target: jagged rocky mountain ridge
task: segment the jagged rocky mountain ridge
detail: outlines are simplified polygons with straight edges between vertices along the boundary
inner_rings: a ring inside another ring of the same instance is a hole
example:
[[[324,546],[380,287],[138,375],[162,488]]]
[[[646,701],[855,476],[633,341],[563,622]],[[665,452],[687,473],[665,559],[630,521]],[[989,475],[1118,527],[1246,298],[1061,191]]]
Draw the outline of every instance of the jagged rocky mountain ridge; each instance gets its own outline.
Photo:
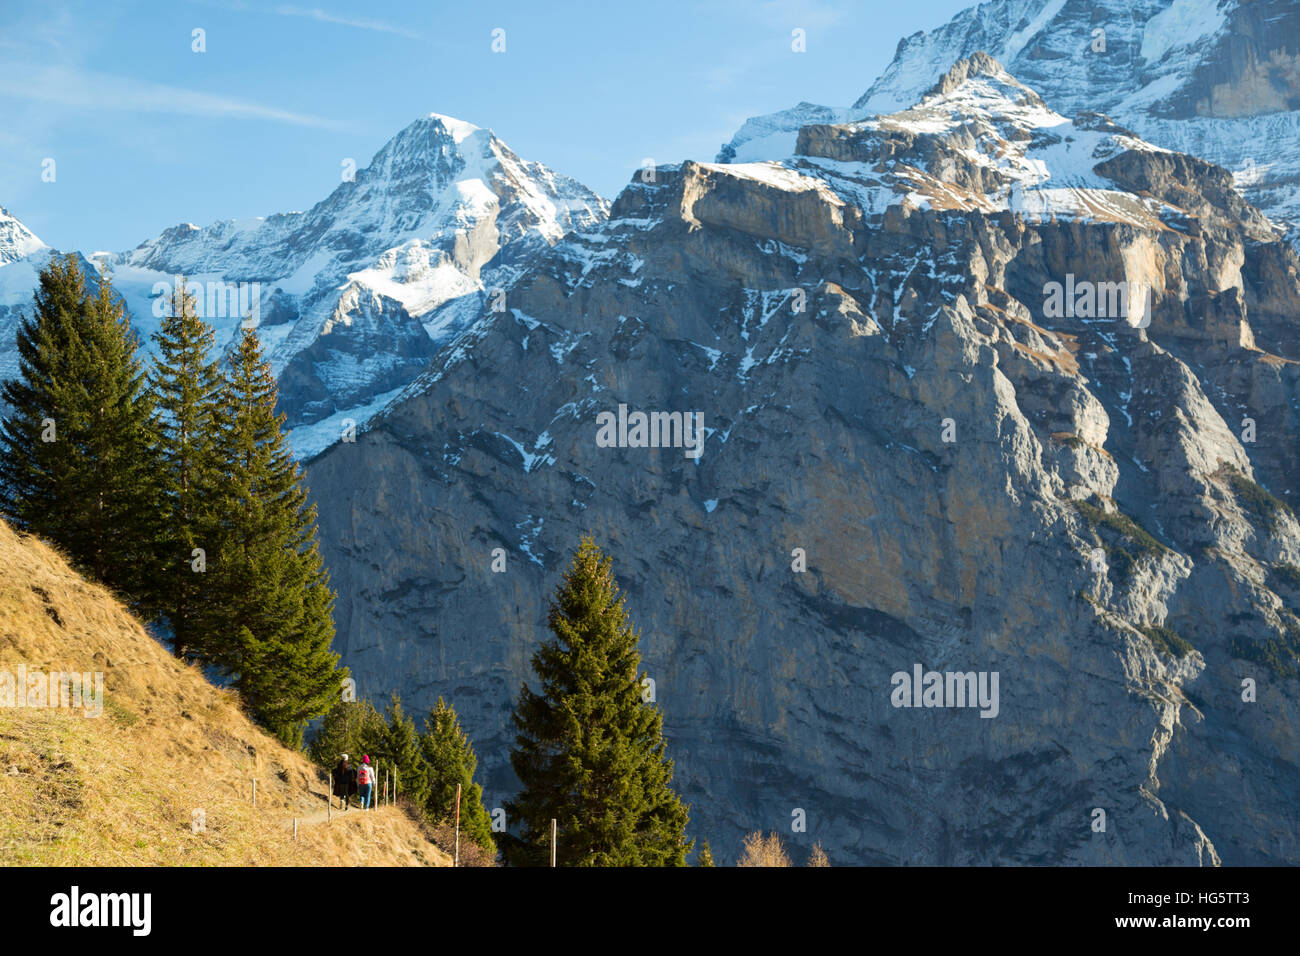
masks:
[[[849,107],[836,108],[802,103],[792,109],[750,119],[721,150],[720,161],[783,159],[792,152],[797,131],[809,122],[844,122],[896,111],[912,104],[951,63],[979,52],[990,54],[1061,114],[1103,113],[1156,145],[1196,155],[1233,171],[1240,190],[1295,241],[1300,241],[1300,52],[1300,10],[1288,0],[1136,0],[1089,2],[1078,0],[993,0],[968,8],[940,28],[903,38],[888,69]]]
[[[337,602],[338,646],[364,694],[399,690],[416,709],[443,695],[454,701],[478,747],[490,804],[511,792],[509,711],[545,625],[545,600],[581,532],[591,531],[616,557],[697,833],[733,857],[745,831],[787,828],[796,807],[808,813],[808,831],[839,863],[1293,863],[1300,859],[1296,720],[1300,545],[1296,435],[1300,263],[1220,167],[1147,143],[1099,115],[1066,120],[986,56],[957,63],[910,108],[853,122],[811,111],[781,163],[682,163],[626,187],[604,224],[573,234],[545,253],[508,288],[508,312],[479,317],[351,444],[334,446],[308,465]],[[938,670],[999,672],[1002,698],[996,720],[965,710],[893,708],[890,675],[920,665]],[[698,462],[674,448],[598,448],[595,416],[618,407],[702,413],[708,437]],[[1151,288],[1149,312],[1133,317],[1082,309],[1047,316],[1048,287],[1078,281]],[[506,574],[489,571],[496,547],[510,554]],[[1243,678],[1257,681],[1258,701],[1241,700]],[[1107,811],[1107,831],[1092,832],[1093,809]],[[807,553],[807,573],[792,571],[793,549]]]
[[[420,373],[440,345],[483,311],[485,292],[505,286],[533,256],[571,230],[603,221],[609,204],[575,181],[516,155],[492,132],[446,116],[429,113],[394,136],[364,168],[307,211],[199,227],[183,223],[125,253],[92,255],[125,299],[143,344],[155,328],[155,285],[182,273],[198,290],[221,347],[228,347],[255,298],[260,334],[279,382],[295,451],[305,457],[338,439],[345,419],[362,422]],[[29,310],[37,259],[0,268],[0,283],[11,327],[22,309]],[[245,297],[203,294],[216,283],[248,284]]]

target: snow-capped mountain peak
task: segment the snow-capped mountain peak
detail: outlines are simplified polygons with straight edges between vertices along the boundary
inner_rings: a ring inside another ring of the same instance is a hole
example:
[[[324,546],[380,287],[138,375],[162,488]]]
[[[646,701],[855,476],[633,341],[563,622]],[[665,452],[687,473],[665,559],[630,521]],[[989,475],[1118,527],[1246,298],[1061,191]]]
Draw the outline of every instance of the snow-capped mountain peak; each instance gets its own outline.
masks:
[[[1069,118],[1086,112],[1105,114],[1149,143],[1200,157],[1233,172],[1244,197],[1285,228],[1293,244],[1300,244],[1300,80],[1300,6],[1289,0],[1101,0],[1086,4],[1052,0],[990,0],[962,11],[945,25],[901,39],[893,61],[850,107],[801,106],[749,120],[720,152],[719,162],[757,161],[790,155],[797,133],[813,112],[828,117],[820,122],[844,122],[906,110],[927,94],[950,64],[983,52],[1003,64],[1011,75],[1037,93],[1050,108]]]
[[[281,408],[288,414],[294,448],[305,457],[338,439],[348,419],[359,424],[421,371],[438,346],[482,312],[487,291],[506,287],[533,257],[571,231],[596,225],[607,217],[608,203],[578,182],[518,156],[490,130],[440,113],[419,116],[385,143],[364,167],[343,171],[342,181],[322,200],[305,211],[220,221],[204,227],[183,221],[130,251],[100,258],[116,289],[125,296],[141,341],[147,346],[159,320],[160,290],[184,274],[222,348],[231,344],[242,321],[255,320],[281,387]],[[10,217],[0,219],[0,266],[39,241]],[[29,300],[34,270],[11,271],[14,301]]]
[[[1185,222],[1192,206],[1200,217],[1244,223],[1254,237],[1273,238],[1267,222],[1238,199],[1209,201],[1151,187],[1154,181],[1168,182],[1165,167],[1195,162],[1150,144],[1100,114],[1084,113],[1072,120],[1050,109],[1038,95],[987,54],[979,53],[954,63],[914,104],[894,112],[802,126],[791,151],[778,161],[704,165],[720,174],[762,179],[775,184],[798,173],[801,182],[818,182],[871,216],[892,207],[1017,213],[1029,220],[1070,219],[1116,222],[1158,229]]]
[[[48,246],[19,220],[7,211],[4,207],[0,207],[0,266],[25,258],[34,253],[47,250]]]
[[[121,264],[160,271],[195,273],[220,272],[288,278],[307,265],[316,276],[330,259],[338,267],[368,265],[388,250],[415,239],[435,240],[499,210],[512,227],[500,237],[503,243],[535,233],[551,242],[574,227],[603,219],[606,203],[575,181],[516,156],[491,130],[432,112],[415,120],[383,145],[368,164],[340,183],[329,196],[305,212],[273,215],[264,219],[228,220],[200,229],[186,222],[120,256]]]
[[[435,121],[451,134],[455,142],[459,143],[475,133],[482,132],[481,128],[466,121],[434,112],[426,115],[425,119]]]
[[[1032,90],[1017,80],[993,57],[983,52],[976,52],[969,57],[955,62],[926,93],[921,96],[917,105],[928,105],[963,89],[974,91],[999,105],[1008,101],[1025,103],[1041,109],[1047,109],[1042,99]]]

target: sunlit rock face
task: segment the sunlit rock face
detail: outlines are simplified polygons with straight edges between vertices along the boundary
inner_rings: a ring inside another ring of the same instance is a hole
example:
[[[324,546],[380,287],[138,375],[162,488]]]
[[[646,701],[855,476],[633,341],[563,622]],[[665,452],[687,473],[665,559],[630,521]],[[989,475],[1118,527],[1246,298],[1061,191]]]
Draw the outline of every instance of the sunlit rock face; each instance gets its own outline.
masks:
[[[779,830],[801,855],[819,840],[836,863],[1243,864],[1297,862],[1297,658],[1300,636],[1300,530],[1290,509],[1300,495],[1296,435],[1300,262],[1219,166],[1158,147],[1101,115],[1068,119],[989,57],[968,57],[887,115],[809,114],[782,162],[684,163],[639,174],[614,202],[608,222],[563,239],[518,273],[500,302],[440,348],[419,378],[360,434],[309,462],[308,475],[337,599],[338,647],[365,697],[400,692],[409,709],[450,699],[475,742],[490,807],[512,793],[510,711],[545,629],[547,601],[582,533],[591,533],[615,559],[696,835],[733,860],[747,831]],[[671,427],[637,433],[633,414],[703,422],[703,448],[676,442]],[[599,436],[609,413],[626,426],[613,443]]]

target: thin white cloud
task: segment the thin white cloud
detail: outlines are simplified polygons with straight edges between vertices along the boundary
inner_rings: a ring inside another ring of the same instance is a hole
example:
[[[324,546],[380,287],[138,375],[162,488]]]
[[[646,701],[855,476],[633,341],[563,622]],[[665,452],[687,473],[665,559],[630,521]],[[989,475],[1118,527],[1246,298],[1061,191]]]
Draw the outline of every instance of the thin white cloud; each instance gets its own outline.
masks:
[[[0,73],[0,96],[52,103],[72,108],[161,113],[219,118],[269,121],[301,126],[335,130],[345,129],[344,125],[327,119],[280,109],[246,100],[108,74],[83,71],[70,68],[10,65]]]
[[[271,11],[282,16],[307,18],[321,22],[339,25],[363,30],[393,34],[419,40],[419,35],[409,29],[380,20],[363,19],[341,16],[319,8],[304,8],[292,6],[278,6]]]

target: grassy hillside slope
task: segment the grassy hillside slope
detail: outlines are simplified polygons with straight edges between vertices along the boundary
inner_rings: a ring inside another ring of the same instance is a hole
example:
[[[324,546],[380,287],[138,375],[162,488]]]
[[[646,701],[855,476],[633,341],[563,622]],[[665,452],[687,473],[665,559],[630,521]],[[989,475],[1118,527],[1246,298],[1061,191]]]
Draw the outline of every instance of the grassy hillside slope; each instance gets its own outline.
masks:
[[[177,663],[107,591],[80,578],[54,550],[0,522],[0,673],[71,671],[103,673],[102,715],[88,717],[84,708],[5,707],[0,689],[0,865],[449,865],[449,860],[411,819],[394,807],[363,814],[354,809],[325,822],[325,777],[309,760],[266,735],[242,714],[232,693],[211,686],[196,668]],[[250,800],[251,779],[257,778],[257,807]],[[293,817],[301,817],[298,842],[293,840]]]

